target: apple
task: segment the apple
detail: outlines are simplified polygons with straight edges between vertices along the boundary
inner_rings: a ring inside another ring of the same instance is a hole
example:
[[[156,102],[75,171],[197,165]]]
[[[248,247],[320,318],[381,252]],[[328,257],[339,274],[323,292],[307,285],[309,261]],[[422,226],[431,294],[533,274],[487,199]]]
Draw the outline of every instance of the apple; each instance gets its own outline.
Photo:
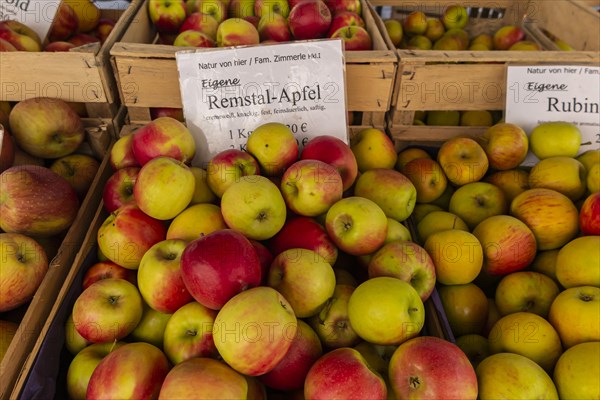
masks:
[[[442,16],[442,21],[446,29],[451,29],[456,28],[463,29],[467,24],[469,20],[469,16],[467,11],[464,6],[457,5],[453,5],[446,8]]]
[[[493,124],[493,117],[490,111],[484,110],[471,110],[467,111],[461,112],[459,126],[486,126],[491,127]],[[489,160],[489,153],[488,158]]]
[[[15,155],[15,149],[13,140],[11,136],[7,130],[6,131],[0,122],[0,173],[1,173],[12,166],[14,161]],[[1,119],[1,113],[0,116]]]
[[[290,29],[287,19],[280,14],[276,13],[271,15],[267,14],[262,16],[259,21],[257,28],[261,42],[268,40],[271,40],[277,42],[287,42],[292,40]],[[288,0],[281,0],[284,1]]]
[[[596,377],[600,375],[600,342],[590,342],[578,344],[572,347],[563,353],[557,362],[553,373],[554,381],[560,398],[590,398],[588,399],[600,397],[600,385]]]
[[[155,26],[158,32],[163,33],[177,33],[180,27],[186,19],[186,6],[184,0],[154,0],[148,3],[148,7],[150,19]]]
[[[395,48],[399,48],[402,42],[403,36],[403,31],[402,24],[399,20],[395,19],[384,19],[384,24],[387,33],[391,41]]]
[[[501,280],[496,289],[495,294],[495,302],[501,315],[506,315],[517,312],[530,312],[538,315],[543,318],[547,318],[551,304],[560,291],[557,284],[549,277],[543,274],[532,271],[519,271],[507,275]]]
[[[489,166],[497,170],[509,170],[517,167],[524,161],[529,149],[529,144],[527,136],[523,129],[514,124],[506,123],[499,123],[487,129],[481,139],[481,143],[489,161]]]
[[[76,47],[75,44],[69,42],[63,41],[55,41],[57,42],[52,42],[45,46],[43,50],[45,52],[67,52],[71,49]]]
[[[67,0],[66,3],[70,5],[77,16],[78,22],[78,32],[90,32],[97,28],[98,23],[101,17],[101,12],[99,8],[90,0]]]
[[[240,18],[229,18],[219,24],[217,31],[216,42],[218,47],[223,47],[258,44],[260,41],[260,37],[257,28],[252,23]]]
[[[365,359],[357,350],[350,348],[340,348],[327,353],[319,358],[310,369],[307,375],[304,387],[304,396],[307,400],[340,398],[351,399],[375,398],[380,399],[386,398],[387,390],[385,382],[380,374],[372,370]]]
[[[100,18],[96,30],[96,35],[100,40],[103,45],[108,38],[115,27],[116,23],[113,19],[107,18]]]
[[[542,188],[530,189],[517,196],[512,202],[510,206],[510,214],[524,222],[531,230],[534,234],[536,239],[538,250],[550,250],[559,248],[575,237],[578,231],[578,214],[576,208],[569,198],[560,193],[553,190]]]
[[[15,232],[38,237],[49,237],[60,233],[69,228],[76,218],[79,207],[79,200],[76,192],[64,178],[47,168],[34,165],[24,165],[9,168],[0,174],[0,216],[0,228],[6,232]]]
[[[216,38],[216,34],[219,23],[217,21],[212,15],[205,14],[198,12],[196,12],[189,15],[185,20],[179,30],[179,34],[189,30],[192,30],[204,33],[206,35],[214,41]]]
[[[130,269],[137,270],[142,257],[147,250],[155,244],[165,239],[166,233],[166,229],[162,221],[157,220],[145,214],[135,205],[125,205],[111,213],[105,220],[98,230],[97,237],[99,249],[108,259],[123,267]]]
[[[327,36],[330,37],[339,29],[343,27],[353,26],[357,26],[365,28],[365,24],[363,19],[356,12],[348,11],[340,11],[340,12],[333,14],[332,20]],[[400,22],[396,21],[398,24]]]
[[[444,34],[441,38],[434,42],[433,46],[433,50],[456,51],[465,50],[467,49],[463,40],[464,39],[457,36],[449,35]],[[451,113],[453,123],[447,124],[446,123],[438,124],[445,126],[445,125],[458,126],[460,119],[460,113],[456,112],[447,112]],[[434,125],[429,122],[429,116],[428,118],[427,125]],[[443,113],[445,111],[439,111],[439,113]]]
[[[89,35],[89,34],[82,33],[78,33],[68,39],[68,42],[72,43],[75,47],[77,47],[95,43],[100,43],[100,41],[97,37]]]
[[[426,32],[427,28],[427,16],[421,11],[414,11],[409,14],[405,17],[403,24],[403,29],[404,33],[412,36],[417,35],[422,35]]]
[[[263,172],[267,176],[281,176],[286,169],[297,160],[299,151],[297,142],[289,127],[283,124],[274,122],[259,125],[252,133],[248,139],[247,144],[247,150],[258,162]]]
[[[82,285],[82,290],[85,290],[95,282],[104,279],[114,278],[117,279],[124,279],[136,285],[137,283],[137,275],[135,271],[121,267],[113,262],[107,260],[105,261],[100,261],[94,264],[88,269],[84,275]]]
[[[546,372],[551,372],[562,351],[561,341],[558,334],[551,324],[544,318],[536,314],[528,312],[517,312],[502,317],[494,326],[490,332],[488,337],[489,347],[492,354],[507,352],[523,355],[540,365]]]
[[[114,171],[115,170],[130,167],[139,167],[140,165],[136,159],[133,150],[133,139],[134,135],[132,134],[120,137],[114,144],[110,150],[109,157],[109,162]]]
[[[365,51],[373,49],[372,39],[369,33],[365,28],[355,25],[351,25],[349,26],[345,26],[338,29],[329,37],[332,38],[341,38],[344,43],[344,47],[345,51]]]
[[[163,382],[169,370],[169,363],[164,353],[151,344],[139,342],[125,344],[112,352],[102,359],[92,374],[86,393],[86,399],[127,398],[157,398]]]
[[[554,249],[556,250],[540,251],[538,252],[534,260],[530,265],[530,269],[533,271],[539,272],[553,279],[554,282],[558,284],[558,280],[556,276],[556,262],[559,250],[560,249]]]
[[[523,40],[513,44],[508,50],[511,51],[539,51],[543,50],[541,46],[537,43],[532,41],[524,40]]]
[[[211,158],[206,169],[207,177],[207,183],[211,191],[220,198],[228,187],[239,180],[240,176],[255,175],[260,175],[260,168],[255,158],[248,153],[237,149],[229,149],[220,152]]]
[[[32,238],[18,233],[0,233],[0,247],[2,254],[0,261],[0,312],[8,311],[16,308],[28,302],[34,295],[41,283],[48,269],[48,259],[44,250],[40,244]]]
[[[116,278],[110,278],[97,281],[91,285],[79,295],[73,307],[73,322],[78,333],[87,340],[94,343],[103,343],[122,339],[134,330],[141,318],[143,310],[142,299],[138,290],[133,284],[125,280]]]
[[[192,358],[203,357],[215,357],[217,354],[215,345],[213,341],[213,326],[217,312],[208,308],[197,302],[193,301],[182,306],[174,312],[167,322],[164,333],[163,342],[164,351],[172,364],[176,365]]]
[[[600,270],[598,267],[600,264],[600,236],[585,236],[576,238],[564,245],[558,253],[556,261],[556,276],[559,282],[564,288],[568,288],[580,286],[593,286],[600,287]]]
[[[600,163],[592,166],[589,171],[586,181],[587,189],[589,192],[594,193],[600,192]]]
[[[438,152],[438,161],[447,177],[449,181],[458,186],[465,185],[465,184],[479,181],[486,174],[489,164],[488,159],[484,150],[475,140],[464,137],[456,137],[448,140],[443,143]]]
[[[78,16],[70,5],[65,2],[62,2],[59,7],[51,27],[48,37],[50,41],[59,41],[68,39],[77,32],[79,24]]]
[[[6,20],[4,21],[0,21],[0,39],[2,39],[18,51],[22,51],[37,52],[41,51],[41,41],[36,32],[24,24],[15,20]],[[12,51],[9,46],[9,51]]]
[[[591,194],[586,198],[581,206],[579,214],[579,221],[581,232],[585,235],[600,235],[600,193],[596,192]]]
[[[85,399],[87,390],[91,376],[98,365],[108,354],[124,345],[123,342],[105,343],[92,344],[77,353],[70,363],[67,371],[66,382],[66,388],[70,399]]]
[[[84,198],[98,171],[99,167],[99,163],[96,159],[89,155],[83,154],[69,154],[71,155],[64,156],[54,161],[49,168],[54,172],[66,179],[75,190],[80,198]]]
[[[398,346],[386,346],[376,345],[363,341],[352,348],[358,351],[365,359],[371,369],[374,370],[383,376],[388,389],[388,398],[393,395],[387,378],[389,366],[389,362],[394,352]]]
[[[426,216],[430,213],[436,211],[445,211],[439,206],[434,204],[426,203],[417,203],[414,208],[412,216],[417,224]]]
[[[482,221],[492,216],[506,214],[508,213],[508,203],[503,191],[495,185],[485,182],[479,182],[475,181],[464,185],[458,188],[452,195],[449,206],[449,211],[462,218],[470,229],[473,229]]]
[[[288,17],[289,26],[294,39],[299,40],[303,40],[323,38],[327,33],[331,24],[332,14],[327,5],[322,0],[303,0],[296,4],[291,10]]]
[[[470,50],[494,50],[494,44],[492,35],[486,33],[482,33],[475,36],[470,42]]]
[[[357,287],[352,294],[348,303],[348,313],[351,324],[354,330],[361,338],[374,344],[387,345],[396,345],[418,335],[424,324],[424,306],[416,290],[409,284],[399,279],[390,277],[377,277],[368,280]]]
[[[580,161],[585,167],[588,172],[589,172],[593,165],[596,164],[600,164],[600,150],[594,150],[587,150],[582,153],[576,157],[578,161]]]
[[[198,238],[209,234],[216,231],[228,228],[223,219],[220,208],[213,204],[196,204],[188,207],[174,218],[170,224],[166,236],[167,239],[181,239],[187,242],[190,242]]]
[[[261,268],[258,257],[251,243],[240,232],[228,229],[214,232],[193,241],[186,246],[181,257],[181,272],[185,286],[196,301],[209,308],[215,310],[221,309],[230,298],[245,290],[259,285],[261,281]]]
[[[139,171],[133,190],[135,202],[141,210],[149,216],[161,220],[168,220],[174,218],[190,204],[194,192],[195,178],[187,165],[173,158],[161,156],[150,160]]]
[[[444,398],[477,399],[477,376],[468,358],[457,345],[433,336],[423,336],[411,339],[401,344],[394,352],[389,364],[389,377],[391,386],[397,398]]]
[[[109,212],[112,212],[124,205],[134,205],[135,201],[133,193],[134,186],[138,176],[140,169],[139,167],[123,167],[112,174],[106,182],[103,189],[103,201],[105,209]]]
[[[142,166],[149,162],[152,159],[161,156],[167,156],[182,162],[189,164],[195,155],[196,147],[194,138],[186,127],[181,122],[169,117],[162,117],[152,121],[136,131],[133,136],[132,149],[137,162]]]
[[[494,33],[493,39],[494,49],[497,50],[507,50],[514,44],[524,39],[525,37],[525,33],[520,27],[511,25],[504,25]]]
[[[441,301],[453,334],[457,337],[467,334],[481,334],[486,324],[488,314],[489,304],[484,292],[472,282],[467,284],[459,285],[440,286],[438,290]]]
[[[413,184],[417,193],[416,200],[419,203],[429,203],[439,198],[445,191],[448,185],[447,177],[438,162],[429,158],[416,158],[405,164],[401,171]]]
[[[296,162],[286,169],[282,177],[280,189],[287,206],[290,210],[299,215],[314,217],[325,213],[333,204],[341,199],[343,194],[343,184],[342,179],[336,168],[322,161],[321,160],[301,160]]]
[[[261,18],[265,16],[269,18],[273,18],[277,15],[287,18],[290,12],[290,8],[287,0],[256,0],[254,4],[254,13],[257,17]]]
[[[211,203],[215,203],[218,198],[210,188],[208,184],[208,178],[207,171],[201,168],[192,166],[190,169],[194,175],[195,181],[194,193],[192,199],[191,204]]]
[[[412,36],[409,40],[406,48],[408,49],[421,50],[431,50],[433,45],[430,39],[423,35],[415,35],[417,36]]]
[[[163,117],[169,117],[174,119],[180,122],[185,122],[183,114],[183,108],[155,107],[151,107],[150,110],[151,121]]]
[[[344,198],[333,204],[327,212],[325,225],[328,235],[338,248],[352,255],[365,255],[373,252],[382,246],[385,240],[387,232],[387,217],[381,208],[374,202],[365,198],[354,196],[352,197]]]
[[[83,141],[85,133],[81,119],[69,105],[62,100],[47,98],[32,98],[20,102],[15,105],[9,116],[11,132],[18,146],[33,156],[44,158],[58,158],[69,154],[76,150]]]
[[[489,346],[487,337],[475,334],[467,334],[456,338],[455,344],[464,352],[473,366],[473,368],[476,368],[482,360],[490,356]]]
[[[0,52],[18,51],[16,47],[6,40],[2,38],[0,38]],[[0,30],[0,35],[2,35],[2,33]],[[8,33],[4,33],[5,35]]]
[[[523,169],[517,168],[513,169],[493,172],[492,174],[486,176],[483,181],[493,184],[501,189],[504,193],[509,204],[518,195],[528,189],[530,189],[529,184],[529,172]]]
[[[228,13],[229,17],[242,18],[251,17],[255,16],[254,6],[255,2],[254,0],[232,0],[229,2]]]
[[[358,174],[358,168],[356,159],[352,151],[348,145],[341,140],[335,137],[326,135],[320,135],[309,140],[304,147],[300,156],[301,160],[313,159],[322,161],[335,167],[342,178],[343,186],[344,191],[348,190],[353,184]]]
[[[393,142],[385,133],[378,129],[372,128],[367,128],[360,131],[351,138],[351,149],[355,156],[359,171],[364,172],[370,169],[381,168],[394,168],[397,160],[397,154]]]
[[[65,332],[64,339],[65,347],[72,355],[76,355],[82,350],[92,344],[92,343],[87,340],[80,335],[75,328],[73,321],[72,312],[68,317],[66,322],[64,326]]]
[[[469,232],[469,229],[464,221],[456,215],[452,213],[444,211],[432,211],[424,216],[417,224],[417,232],[421,243],[425,243],[427,241],[428,237],[435,233],[452,229],[465,231]]]
[[[500,313],[493,298],[488,298],[488,313],[485,325],[483,331],[483,335],[487,336],[495,324],[501,317]],[[489,351],[489,345],[488,348]]]
[[[576,157],[579,151],[581,143],[581,133],[578,127],[571,123],[565,122],[557,121],[555,122],[547,122],[537,125],[531,132],[529,136],[529,140],[531,151],[537,158],[542,159],[550,157],[562,156],[567,157]]]
[[[318,254],[308,249],[297,248],[284,251],[275,257],[269,269],[268,285],[283,295],[290,304],[297,318],[305,318],[310,317],[318,313],[333,294],[335,287],[335,274],[330,264]]]
[[[529,186],[532,188],[543,188],[552,189],[561,193],[568,197],[574,202],[584,195],[586,188],[586,181],[587,175],[586,170],[582,163],[571,157],[557,156],[555,157],[549,157],[541,160],[532,167],[529,174]]]
[[[320,339],[322,344],[328,349],[332,349],[352,346],[358,343],[361,339],[353,329],[348,317],[348,303],[351,296],[354,291],[354,286],[337,283],[333,294],[319,313],[307,320]]]
[[[271,250],[272,254],[276,256],[285,251],[291,249],[299,248],[311,250],[321,256],[331,265],[335,263],[338,253],[337,247],[328,236],[326,230],[318,222],[311,218],[299,216],[300,217],[293,217],[287,220],[281,229],[268,243],[268,248]]]
[[[445,32],[445,28],[443,22],[438,18],[430,18],[430,16],[427,20],[427,27],[425,33],[424,31],[424,36],[428,38],[431,42],[435,42],[443,36]]]
[[[215,47],[215,43],[213,39],[205,33],[194,30],[186,30],[188,31],[181,32],[174,40],[172,45],[178,47],[189,47],[206,48],[210,48]]]
[[[539,365],[522,355],[511,353],[499,353],[488,357],[479,364],[476,370],[478,381],[478,395],[480,399],[518,399],[527,400],[536,398],[545,399],[558,399],[556,388],[550,377]]]
[[[347,11],[353,12],[359,15],[362,15],[361,2],[358,0],[326,0],[325,2],[330,11],[332,16],[342,12]]]
[[[262,375],[274,369],[285,356],[290,347],[297,332],[297,321],[290,303],[278,292],[273,288],[261,286],[249,289],[240,293],[229,300],[217,315],[213,329],[213,339],[219,353],[225,362],[240,373],[251,376],[257,376]]]
[[[166,326],[171,316],[171,314],[162,313],[153,309],[144,302],[142,316],[140,321],[134,330],[130,333],[129,337],[130,341],[136,341],[149,343],[161,349],[163,348],[163,339]]]
[[[193,358],[176,365],[167,375],[162,385],[158,398],[163,399],[172,399],[199,398],[206,399],[210,398],[237,399],[246,398],[249,388],[245,377],[235,371],[222,361],[203,357]]]
[[[261,240],[271,239],[283,227],[286,217],[286,207],[285,202],[277,186],[266,177],[254,175],[242,177],[225,191],[221,200],[221,211],[226,224],[232,229],[238,230],[250,239]],[[243,207],[239,206],[243,200]]]
[[[274,258],[271,252],[265,245],[258,241],[251,239],[250,241],[254,248],[257,254],[261,268],[261,285],[266,285],[268,276],[268,271],[272,262]]]
[[[483,269],[487,274],[494,275],[505,275],[509,273],[525,269],[532,263],[536,255],[537,245],[535,235],[526,224],[514,217],[507,215],[496,215],[485,219],[474,228],[473,235],[478,239],[482,246],[484,251],[484,260]]]
[[[286,391],[298,390],[304,386],[304,382],[310,368],[323,353],[322,346],[319,337],[311,327],[302,320],[298,320],[297,332],[292,342],[288,351],[282,360],[269,372],[259,377],[260,381],[271,389]]]
[[[567,349],[579,343],[594,341],[600,341],[600,314],[598,314],[598,308],[600,304],[600,288],[591,286],[582,286],[565,289],[554,300],[549,310],[548,320],[556,330],[558,332],[564,348]]]
[[[410,284],[417,292],[423,302],[427,300],[433,291],[436,280],[436,267],[432,259],[424,248],[410,241],[396,240],[385,245],[375,253],[368,266],[369,278],[381,276],[387,276],[400,279]]]

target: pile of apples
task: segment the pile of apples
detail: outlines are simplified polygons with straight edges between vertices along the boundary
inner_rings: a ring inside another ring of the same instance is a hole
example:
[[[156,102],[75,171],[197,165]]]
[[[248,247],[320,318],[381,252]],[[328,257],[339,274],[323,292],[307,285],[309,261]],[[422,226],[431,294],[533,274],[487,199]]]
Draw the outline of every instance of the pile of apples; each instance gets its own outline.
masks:
[[[458,5],[453,5],[446,8],[440,17],[428,17],[423,11],[414,11],[407,15],[402,21],[395,19],[388,19],[384,21],[387,32],[392,42],[397,48],[417,50],[444,50],[448,51],[457,50],[481,51],[500,50],[537,51],[542,50],[539,44],[526,38],[526,33],[517,25],[507,25],[503,26],[492,34],[483,33],[471,38],[467,31],[469,19],[469,14],[465,7]]]
[[[73,48],[93,43],[104,43],[117,22],[109,18],[102,18],[101,12],[91,0],[66,0],[60,4],[52,26],[48,35],[48,40],[43,43],[37,33],[24,24],[14,20],[0,21],[0,52],[6,51],[53,52],[61,52],[68,51]]]
[[[90,155],[81,153],[80,148],[85,136],[84,127],[80,117],[63,101],[45,98],[22,101],[11,108],[8,103],[0,104],[0,204],[0,306],[0,360],[2,359],[16,331],[17,323],[7,321],[19,316],[18,308],[27,304],[38,289],[48,269],[49,262],[57,252],[66,231],[75,221],[81,201],[90,187],[99,167],[99,162]],[[22,155],[15,158],[15,151]]]
[[[481,126],[488,127],[493,125],[499,121],[499,113],[495,111],[479,110],[458,111],[452,110],[433,110],[429,111],[415,111],[413,121],[413,125],[422,126]]]
[[[597,398],[600,394],[599,376],[600,364],[600,150],[596,148],[579,154],[582,140],[578,127],[564,122],[549,122],[538,125],[528,136],[519,126],[505,123],[494,125],[478,140],[466,137],[453,138],[443,143],[436,153],[417,148],[406,149],[399,154],[399,170],[411,179],[417,190],[417,203],[413,215],[417,225],[418,238],[434,262],[439,295],[457,344],[470,358],[476,368],[480,398]],[[530,168],[521,167],[529,149],[539,160]]]
[[[217,154],[202,168],[189,165],[196,151],[195,143],[186,126],[170,117],[160,117],[117,141],[109,154],[115,171],[104,187],[104,206],[110,214],[96,232],[100,260],[85,271],[82,290],[66,323],[66,347],[74,356],[68,369],[66,386],[72,398],[117,398],[150,396],[162,398],[385,398],[393,393],[401,398],[409,394],[476,399],[477,379],[467,356],[454,344],[432,336],[419,336],[424,325],[424,303],[435,287],[435,267],[425,249],[410,240],[410,233],[403,223],[413,212],[417,191],[408,178],[394,169],[398,157],[392,140],[379,129],[365,129],[352,138],[351,146],[332,136],[316,136],[301,149],[288,126],[270,122],[254,128],[244,149],[228,149]]]
[[[160,43],[178,46],[197,47],[223,47],[264,43],[272,43],[325,38],[342,38],[346,51],[359,50],[371,50],[373,46],[371,37],[361,16],[361,0],[283,0],[156,0],[148,2],[150,18],[159,33]]]

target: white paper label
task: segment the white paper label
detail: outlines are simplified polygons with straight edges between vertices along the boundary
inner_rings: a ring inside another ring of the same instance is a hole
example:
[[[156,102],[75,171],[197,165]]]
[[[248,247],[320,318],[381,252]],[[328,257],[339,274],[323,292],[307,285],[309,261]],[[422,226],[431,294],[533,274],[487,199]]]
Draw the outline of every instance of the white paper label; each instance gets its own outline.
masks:
[[[575,124],[580,130],[582,134],[582,142],[580,153],[593,149],[600,149],[600,67],[588,66],[509,66],[507,71],[506,122],[517,124],[529,134],[536,126],[544,122],[555,121],[564,121]],[[523,165],[533,165],[539,160],[530,152]]]
[[[248,137],[253,129],[267,122],[280,122],[289,126],[301,146],[313,137],[326,134],[338,137],[347,143],[348,139],[344,73],[345,69],[342,42],[338,39],[309,42],[304,42],[196,51],[183,51],[176,54],[185,120],[196,141],[198,150],[193,165],[203,165],[220,151],[233,148],[244,150]]]
[[[37,33],[43,42],[47,35],[58,10],[61,0],[0,0],[0,21],[9,20],[16,20],[26,25]]]

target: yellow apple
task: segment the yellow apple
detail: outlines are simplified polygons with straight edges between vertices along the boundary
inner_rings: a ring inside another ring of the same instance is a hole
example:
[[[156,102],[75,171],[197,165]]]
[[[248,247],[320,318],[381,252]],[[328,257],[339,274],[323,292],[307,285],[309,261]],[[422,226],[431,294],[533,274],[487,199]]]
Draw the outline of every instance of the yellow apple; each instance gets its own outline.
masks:
[[[421,243],[425,243],[430,235],[435,233],[452,229],[460,230],[469,232],[469,228],[463,220],[455,214],[444,211],[431,211],[417,223],[417,232]]]
[[[531,271],[539,272],[553,279],[558,284],[558,280],[556,274],[556,263],[559,251],[559,249],[553,249],[555,250],[542,251],[538,251],[535,258],[530,266]]]
[[[460,126],[492,126],[493,122],[492,114],[488,111],[484,110],[471,110],[462,112],[460,116]]]
[[[458,126],[460,122],[460,111],[430,111],[427,113],[426,124],[429,126]]]
[[[565,399],[596,399],[600,398],[600,381],[598,378],[600,375],[600,342],[588,342],[576,345],[570,348],[563,353],[556,364],[553,376],[560,398]]]
[[[506,275],[499,283],[495,292],[495,302],[501,315],[506,315],[521,311],[534,313],[546,319],[551,305],[560,290],[556,282],[546,275],[532,271],[518,271]]]
[[[600,163],[599,163],[592,166],[589,171],[587,177],[586,182],[588,191],[592,193],[600,192]]]
[[[351,149],[355,156],[357,161],[359,171],[364,172],[370,169],[381,168],[394,168],[397,160],[397,156],[394,144],[390,138],[383,131],[373,128],[369,128],[359,131],[351,140]]]
[[[247,140],[247,150],[258,162],[264,174],[268,176],[279,176],[292,164],[297,161],[299,151],[297,142],[290,128],[283,124],[274,122],[263,124],[255,129]]]
[[[442,208],[436,205],[427,203],[416,203],[415,207],[411,216],[417,224],[429,213],[435,211],[444,211]]]
[[[400,44],[402,40],[403,35],[403,31],[401,22],[395,19],[389,19],[384,21],[385,28],[392,43],[396,48],[400,47]]]
[[[555,156],[576,157],[581,144],[581,133],[576,125],[566,122],[547,122],[539,125],[533,129],[529,136],[529,142],[531,150],[535,156],[541,159]]]
[[[588,172],[588,174],[591,168],[594,164],[600,164],[600,150],[588,150],[577,156],[577,160],[581,162],[585,167]]]
[[[516,169],[512,169],[501,171],[497,171],[485,177],[484,181],[493,184],[501,189],[504,193],[509,203],[519,194],[530,188],[529,185],[529,171],[518,168]]]
[[[397,157],[397,161],[395,167],[395,169],[401,172],[406,164],[410,161],[414,159],[421,158],[431,158],[431,156],[424,150],[420,148],[414,147],[410,147],[412,148],[407,148],[399,152]]]
[[[556,190],[568,197],[574,202],[584,195],[586,188],[586,170],[582,163],[571,157],[560,157],[549,157],[539,161],[530,171],[529,176],[529,184],[530,188],[544,188]]]
[[[482,290],[473,283],[462,285],[453,285],[447,286],[441,285],[438,289],[441,301],[452,331],[456,337],[467,334],[481,334],[485,328],[489,307],[488,300]]]
[[[191,204],[212,203],[217,201],[217,196],[213,193],[208,185],[207,180],[207,173],[204,169],[197,167],[190,167],[195,179],[195,186],[194,193],[192,199]]]
[[[486,48],[488,49],[486,50],[492,50],[493,48],[493,39],[491,35],[487,34],[479,34],[472,39],[470,43],[471,46],[476,45],[482,46]]]
[[[459,186],[478,181],[484,176],[487,171],[489,164],[488,159],[484,150],[475,140],[463,137],[457,137],[448,140],[441,146],[438,152],[438,161],[447,177],[450,182]]]
[[[483,263],[483,250],[481,244],[474,235],[467,231],[455,229],[451,229],[434,233],[429,236],[425,242],[424,247],[431,257],[435,265],[436,275],[437,282],[447,285],[460,285],[470,283],[477,277],[481,270]]]
[[[591,286],[581,286],[567,289],[560,293],[555,299],[551,306],[548,319],[560,336],[562,343],[565,348],[569,348],[579,343],[594,341],[600,341],[600,288]]]
[[[593,286],[600,287],[600,236],[582,236],[574,239],[561,248],[556,259],[556,276],[561,285],[566,288],[581,286]]]
[[[219,207],[213,204],[196,204],[188,207],[173,219],[167,231],[166,239],[181,239],[189,242],[218,230],[227,229],[227,226],[224,221]]]

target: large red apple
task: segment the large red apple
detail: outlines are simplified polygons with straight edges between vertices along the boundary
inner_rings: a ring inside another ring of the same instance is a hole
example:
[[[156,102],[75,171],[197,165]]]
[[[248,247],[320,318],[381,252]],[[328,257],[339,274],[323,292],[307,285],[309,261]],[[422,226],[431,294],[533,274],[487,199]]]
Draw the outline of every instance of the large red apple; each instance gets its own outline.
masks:
[[[600,191],[589,195],[585,200],[581,206],[579,215],[579,219],[581,232],[585,235],[600,235]]]
[[[261,268],[261,284],[266,285],[267,280],[268,276],[268,271],[272,262],[274,257],[270,250],[265,245],[260,242],[256,240],[251,239],[250,241],[254,248],[257,254]]]
[[[136,180],[140,170],[140,167],[125,167],[127,168],[118,169],[107,181],[103,190],[103,200],[105,209],[109,212],[112,212],[124,205],[135,204],[135,201],[133,191]]]
[[[24,165],[9,168],[0,175],[0,228],[6,232],[15,232],[42,237],[48,237],[59,233],[70,227],[77,215],[79,204],[77,193],[65,179],[47,168],[33,165]]]
[[[137,275],[135,271],[124,268],[111,261],[101,261],[91,266],[85,274],[83,278],[82,288],[83,290],[87,289],[90,285],[99,280],[112,278],[119,279],[124,279],[134,284],[137,284]]]
[[[338,138],[326,135],[322,135],[311,139],[304,147],[300,156],[301,160],[313,159],[322,161],[335,167],[342,178],[343,186],[344,191],[348,190],[354,182],[358,173],[357,161],[352,151],[348,145]]]
[[[289,24],[293,37],[297,40],[302,40],[322,38],[325,36],[331,23],[331,13],[326,4],[320,0],[303,0],[292,9],[288,17]]]
[[[330,37],[339,29],[346,26],[359,26],[364,28],[365,26],[364,20],[356,12],[348,11],[339,11],[341,12],[334,13],[330,27],[327,36]]]
[[[145,214],[136,205],[126,205],[116,210],[109,215],[98,230],[97,238],[100,251],[110,260],[121,266],[130,269],[137,269],[142,257],[147,250],[155,244],[165,239],[166,235],[166,228],[164,223]]]
[[[478,391],[476,374],[468,358],[459,347],[452,343],[436,337],[422,336],[410,340],[401,344],[394,353],[389,363],[389,377],[391,386],[398,399],[409,398],[434,399],[476,399]]]
[[[346,11],[353,12],[361,16],[361,5],[360,0],[325,0],[326,4],[329,9],[333,15]]]
[[[138,163],[142,166],[152,159],[161,156],[167,156],[186,163],[190,163],[194,156],[196,151],[194,138],[186,127],[181,122],[169,117],[162,117],[152,121],[136,131],[133,138],[132,146],[133,152]]]
[[[192,296],[200,303],[209,308],[219,310],[235,295],[249,288],[257,286],[261,283],[261,267],[257,254],[249,240],[237,231],[227,229],[214,232],[193,241],[186,247],[181,257],[181,270],[184,283]]]

